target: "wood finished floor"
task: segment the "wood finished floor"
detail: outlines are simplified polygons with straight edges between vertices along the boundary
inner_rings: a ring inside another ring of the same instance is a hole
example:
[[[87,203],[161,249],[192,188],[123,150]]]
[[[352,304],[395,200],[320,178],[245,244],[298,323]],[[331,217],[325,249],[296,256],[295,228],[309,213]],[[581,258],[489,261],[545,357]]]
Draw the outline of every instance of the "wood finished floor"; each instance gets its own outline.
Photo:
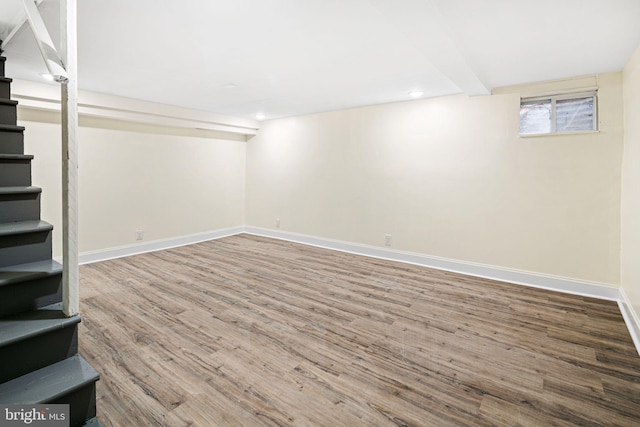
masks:
[[[97,387],[98,415],[104,426],[519,426],[640,426],[640,363],[616,303],[551,292],[253,236],[240,235],[190,246],[81,266],[83,324],[80,331],[80,352],[102,375]]]

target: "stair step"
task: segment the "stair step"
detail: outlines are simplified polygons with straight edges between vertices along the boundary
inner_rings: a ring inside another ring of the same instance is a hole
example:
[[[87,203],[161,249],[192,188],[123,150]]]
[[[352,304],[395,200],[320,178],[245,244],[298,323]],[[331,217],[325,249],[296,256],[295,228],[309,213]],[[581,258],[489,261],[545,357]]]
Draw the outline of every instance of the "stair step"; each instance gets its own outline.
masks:
[[[70,404],[70,426],[81,425],[96,416],[95,403],[95,382],[99,380],[99,373],[93,368],[78,354],[66,359],[29,373],[0,385],[0,404],[40,404],[44,403],[59,404]],[[96,426],[100,424],[88,424]]]
[[[2,56],[0,56],[0,76],[4,77],[5,75],[5,65],[6,57]]]
[[[18,154],[0,154],[0,187],[15,186],[31,186],[31,160],[33,159],[33,155]]]
[[[12,80],[11,78],[4,77],[0,77],[0,98],[5,99],[9,99],[11,98],[11,94],[10,87]]]
[[[53,226],[47,222],[36,220],[35,220],[8,223],[0,223],[0,267],[5,267],[18,264],[25,264],[33,262],[49,260],[52,256],[51,243]]]
[[[0,402],[4,404],[28,404],[49,403],[57,398],[62,394],[72,391],[88,383],[98,381],[99,373],[93,368],[78,354],[69,358],[0,385]]]
[[[41,188],[32,186],[15,186],[13,187],[0,187],[0,223],[14,222],[24,220],[40,220],[40,202]]]
[[[23,135],[25,128],[21,126],[4,125],[0,124],[0,153],[13,154],[22,154],[24,151],[24,135]]]
[[[58,303],[32,311],[11,316],[0,319],[0,366],[4,367],[0,373],[0,384],[17,378],[30,372],[60,361],[77,353],[77,324],[81,322],[80,316],[66,317],[62,311],[62,304]]]
[[[62,303],[57,303],[32,311],[13,316],[0,319],[0,348],[13,344],[17,342],[76,324],[80,322],[80,316],[66,317],[62,311]]]
[[[31,160],[35,157],[33,155],[19,154],[0,154],[0,160],[11,161],[11,160],[22,161],[26,161]]]
[[[40,278],[56,275],[62,272],[62,265],[54,260],[46,260],[37,262],[18,265],[14,265],[0,268],[0,287],[6,286],[23,282],[30,281]]]
[[[30,233],[37,233],[45,231],[49,231],[53,229],[52,225],[44,221],[38,220],[30,220],[28,221],[23,221],[8,223],[4,223],[0,224],[0,237],[14,235]]]
[[[0,99],[0,123],[12,125],[15,125],[17,120],[17,108],[18,102],[13,100],[7,99]]]
[[[40,187],[30,186],[15,186],[13,187],[0,187],[0,195],[22,194],[26,194],[41,193],[42,189]]]
[[[62,300],[62,265],[51,259],[27,264],[9,266],[0,268],[0,317],[33,310],[53,304],[58,303]]]
[[[83,424],[79,427],[103,427],[103,426],[100,422],[97,417],[95,417],[88,420]]]
[[[0,132],[15,132],[22,133],[25,129],[25,127],[16,125],[0,124]]]

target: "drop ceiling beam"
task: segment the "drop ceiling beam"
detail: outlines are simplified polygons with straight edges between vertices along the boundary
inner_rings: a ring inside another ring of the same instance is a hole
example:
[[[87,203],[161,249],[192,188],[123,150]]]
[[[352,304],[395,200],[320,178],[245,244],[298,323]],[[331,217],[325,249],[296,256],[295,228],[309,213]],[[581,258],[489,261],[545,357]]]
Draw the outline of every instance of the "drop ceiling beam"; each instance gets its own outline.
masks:
[[[413,46],[420,53],[447,78],[463,92],[469,96],[484,95],[490,95],[490,89],[485,85],[472,65],[468,57],[456,41],[445,19],[439,11],[436,2],[432,0],[404,0],[400,2],[393,0],[369,0],[394,28],[406,37],[408,45]],[[408,16],[406,9],[414,12]]]
[[[86,91],[78,91],[78,114],[82,116],[95,117],[144,124],[191,129],[200,129],[238,134],[249,136],[256,135],[261,123],[255,120],[223,115],[161,104]],[[12,98],[18,100],[20,108],[31,109],[60,112],[60,92],[54,85],[14,79],[12,86]]]

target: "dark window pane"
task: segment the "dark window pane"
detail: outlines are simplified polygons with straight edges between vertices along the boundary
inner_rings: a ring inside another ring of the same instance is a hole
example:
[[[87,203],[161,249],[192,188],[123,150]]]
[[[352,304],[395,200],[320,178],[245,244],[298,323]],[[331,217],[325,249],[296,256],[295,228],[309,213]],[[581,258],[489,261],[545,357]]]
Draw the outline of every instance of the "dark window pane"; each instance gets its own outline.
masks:
[[[556,128],[557,132],[564,132],[585,131],[594,130],[594,97],[562,100],[556,100]]]
[[[551,99],[546,100],[528,101],[521,104],[520,115],[520,134],[532,134],[551,133]]]

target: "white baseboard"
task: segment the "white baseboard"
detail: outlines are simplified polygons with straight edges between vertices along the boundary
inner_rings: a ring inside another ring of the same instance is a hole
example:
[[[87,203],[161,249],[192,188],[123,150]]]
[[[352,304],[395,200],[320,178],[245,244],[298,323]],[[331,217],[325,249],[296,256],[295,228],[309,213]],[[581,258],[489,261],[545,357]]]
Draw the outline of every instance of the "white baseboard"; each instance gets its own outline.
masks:
[[[80,264],[86,264],[182,246],[244,233],[283,240],[360,255],[406,263],[522,285],[566,293],[608,300],[617,301],[622,314],[637,351],[640,355],[640,319],[629,302],[623,289],[611,285],[500,267],[432,256],[361,244],[329,239],[277,230],[246,226],[234,227],[172,238],[158,240],[95,251],[81,253],[79,257]]]
[[[238,226],[229,228],[117,247],[80,253],[79,258],[80,265],[177,247],[244,233],[283,240],[360,255],[412,264],[522,285],[608,300],[621,301],[621,289],[615,286],[599,283],[512,269],[433,256],[367,245],[263,228],[246,226]],[[633,313],[631,306],[627,303],[624,304],[628,316],[637,320],[637,316],[633,317],[628,313]]]
[[[84,252],[79,255],[79,264],[86,264],[145,253],[187,245],[220,238],[242,233],[245,231],[243,226],[229,228],[176,237],[145,242],[141,243],[94,251]]]
[[[456,260],[366,245],[322,238],[277,230],[254,227],[245,227],[244,231],[248,234],[274,238],[361,255],[407,263],[506,282],[595,298],[615,301],[619,301],[619,288],[616,286],[530,272]]]
[[[620,297],[618,304],[625,322],[635,346],[637,352],[640,356],[640,318],[629,301],[625,292],[624,288],[620,288]]]

